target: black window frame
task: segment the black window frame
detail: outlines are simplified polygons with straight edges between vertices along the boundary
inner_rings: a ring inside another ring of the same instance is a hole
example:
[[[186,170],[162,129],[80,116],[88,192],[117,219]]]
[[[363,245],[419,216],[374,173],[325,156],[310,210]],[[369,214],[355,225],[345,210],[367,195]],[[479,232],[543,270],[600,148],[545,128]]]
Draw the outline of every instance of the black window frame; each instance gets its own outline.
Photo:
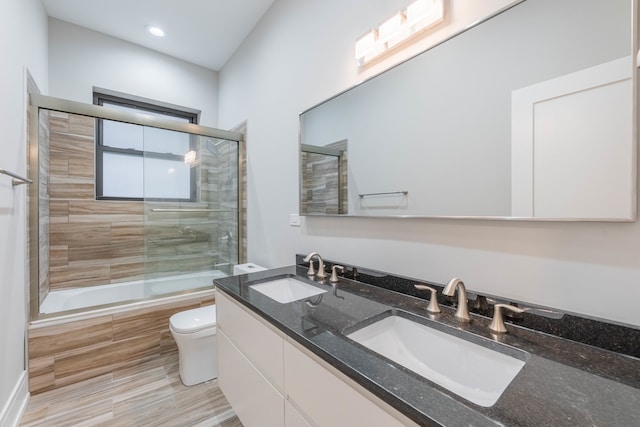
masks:
[[[145,150],[127,149],[105,146],[103,142],[103,119],[96,118],[95,165],[95,172],[96,200],[131,201],[187,202],[197,202],[196,170],[192,167],[190,171],[190,198],[169,198],[125,197],[103,196],[103,156],[105,152],[160,159],[183,161],[185,156],[167,153],[159,153]],[[93,92],[93,104],[102,106],[106,102],[110,104],[115,104],[138,110],[142,113],[151,112],[186,119],[193,124],[198,124],[198,114],[151,103],[103,93]],[[194,136],[190,134],[190,150],[195,150],[196,142]]]

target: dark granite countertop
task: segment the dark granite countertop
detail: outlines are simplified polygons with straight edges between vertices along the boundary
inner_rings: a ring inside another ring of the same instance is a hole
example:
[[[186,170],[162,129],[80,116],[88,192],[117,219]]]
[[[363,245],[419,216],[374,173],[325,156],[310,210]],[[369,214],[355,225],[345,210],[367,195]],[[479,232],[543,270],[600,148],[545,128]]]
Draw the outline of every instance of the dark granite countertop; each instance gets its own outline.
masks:
[[[437,315],[427,314],[425,300],[341,277],[336,289],[326,281],[313,283],[328,291],[322,295],[285,304],[278,303],[248,286],[277,276],[296,275],[299,280],[311,282],[306,276],[306,268],[299,266],[292,266],[214,280],[219,288],[331,365],[420,425],[469,426],[640,426],[640,359],[507,323],[510,334],[494,335],[488,329],[490,318],[473,314],[471,324],[464,325],[456,322],[452,307],[442,306],[443,312]],[[501,345],[528,353],[527,363],[492,407],[481,407],[359,345],[345,336],[360,324],[377,316],[383,316],[390,311],[416,315],[445,326],[452,333],[493,345]]]

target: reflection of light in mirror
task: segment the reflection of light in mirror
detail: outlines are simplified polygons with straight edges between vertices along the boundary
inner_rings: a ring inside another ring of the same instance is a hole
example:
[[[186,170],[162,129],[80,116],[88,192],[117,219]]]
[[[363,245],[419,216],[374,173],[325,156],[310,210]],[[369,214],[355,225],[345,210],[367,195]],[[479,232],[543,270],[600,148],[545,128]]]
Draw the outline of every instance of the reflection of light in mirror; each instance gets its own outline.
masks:
[[[375,29],[371,30],[356,40],[355,49],[355,56],[359,66],[361,67],[370,61],[381,56],[395,46],[432,27],[444,21],[444,7],[443,0],[416,0],[408,6],[406,10],[398,12]]]
[[[175,168],[169,168],[168,170],[168,174],[172,174],[175,173]]]
[[[196,152],[192,150],[184,154],[184,163],[187,164],[193,165],[196,161]]]

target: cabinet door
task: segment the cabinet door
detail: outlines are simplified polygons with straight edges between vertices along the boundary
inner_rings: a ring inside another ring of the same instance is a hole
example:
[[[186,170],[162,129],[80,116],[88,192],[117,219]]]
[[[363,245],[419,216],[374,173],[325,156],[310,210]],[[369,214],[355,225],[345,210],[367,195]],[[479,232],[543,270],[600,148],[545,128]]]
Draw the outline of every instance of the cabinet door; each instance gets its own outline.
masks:
[[[284,395],[283,338],[264,324],[264,323],[221,292],[219,290],[216,294],[217,316],[217,325],[247,358],[280,392]]]
[[[285,401],[285,427],[314,427],[308,423],[298,411],[287,401]]]
[[[282,427],[284,423],[284,398],[256,369],[246,357],[237,349],[224,332],[219,329],[217,333],[219,373],[218,382],[220,388],[245,427]]]
[[[416,425],[399,413],[397,418],[357,391],[289,343],[285,341],[284,345],[285,377],[285,387],[288,397],[306,418],[310,420],[316,425],[322,427],[358,426],[377,427],[390,427],[408,425]],[[400,422],[398,418],[406,420],[406,424]]]

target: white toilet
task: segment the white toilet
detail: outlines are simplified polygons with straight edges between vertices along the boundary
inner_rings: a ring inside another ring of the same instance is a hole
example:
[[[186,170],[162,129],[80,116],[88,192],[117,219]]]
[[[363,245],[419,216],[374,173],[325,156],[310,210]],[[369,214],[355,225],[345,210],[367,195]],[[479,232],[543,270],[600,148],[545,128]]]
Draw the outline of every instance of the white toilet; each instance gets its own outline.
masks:
[[[208,381],[217,377],[217,352],[216,329],[216,305],[210,305],[177,313],[171,316],[169,321],[172,334],[177,344],[179,353],[179,374],[184,385],[189,386]]]
[[[233,275],[249,274],[250,273],[267,270],[266,269],[266,268],[253,263],[244,263],[246,264],[241,264],[235,265],[233,271]]]
[[[177,344],[179,353],[179,373],[182,381],[187,387],[217,378],[217,352],[216,329],[216,305],[211,305],[177,313],[171,316],[169,320],[171,332]],[[252,263],[234,265],[233,275],[245,274],[265,270],[265,268]]]

